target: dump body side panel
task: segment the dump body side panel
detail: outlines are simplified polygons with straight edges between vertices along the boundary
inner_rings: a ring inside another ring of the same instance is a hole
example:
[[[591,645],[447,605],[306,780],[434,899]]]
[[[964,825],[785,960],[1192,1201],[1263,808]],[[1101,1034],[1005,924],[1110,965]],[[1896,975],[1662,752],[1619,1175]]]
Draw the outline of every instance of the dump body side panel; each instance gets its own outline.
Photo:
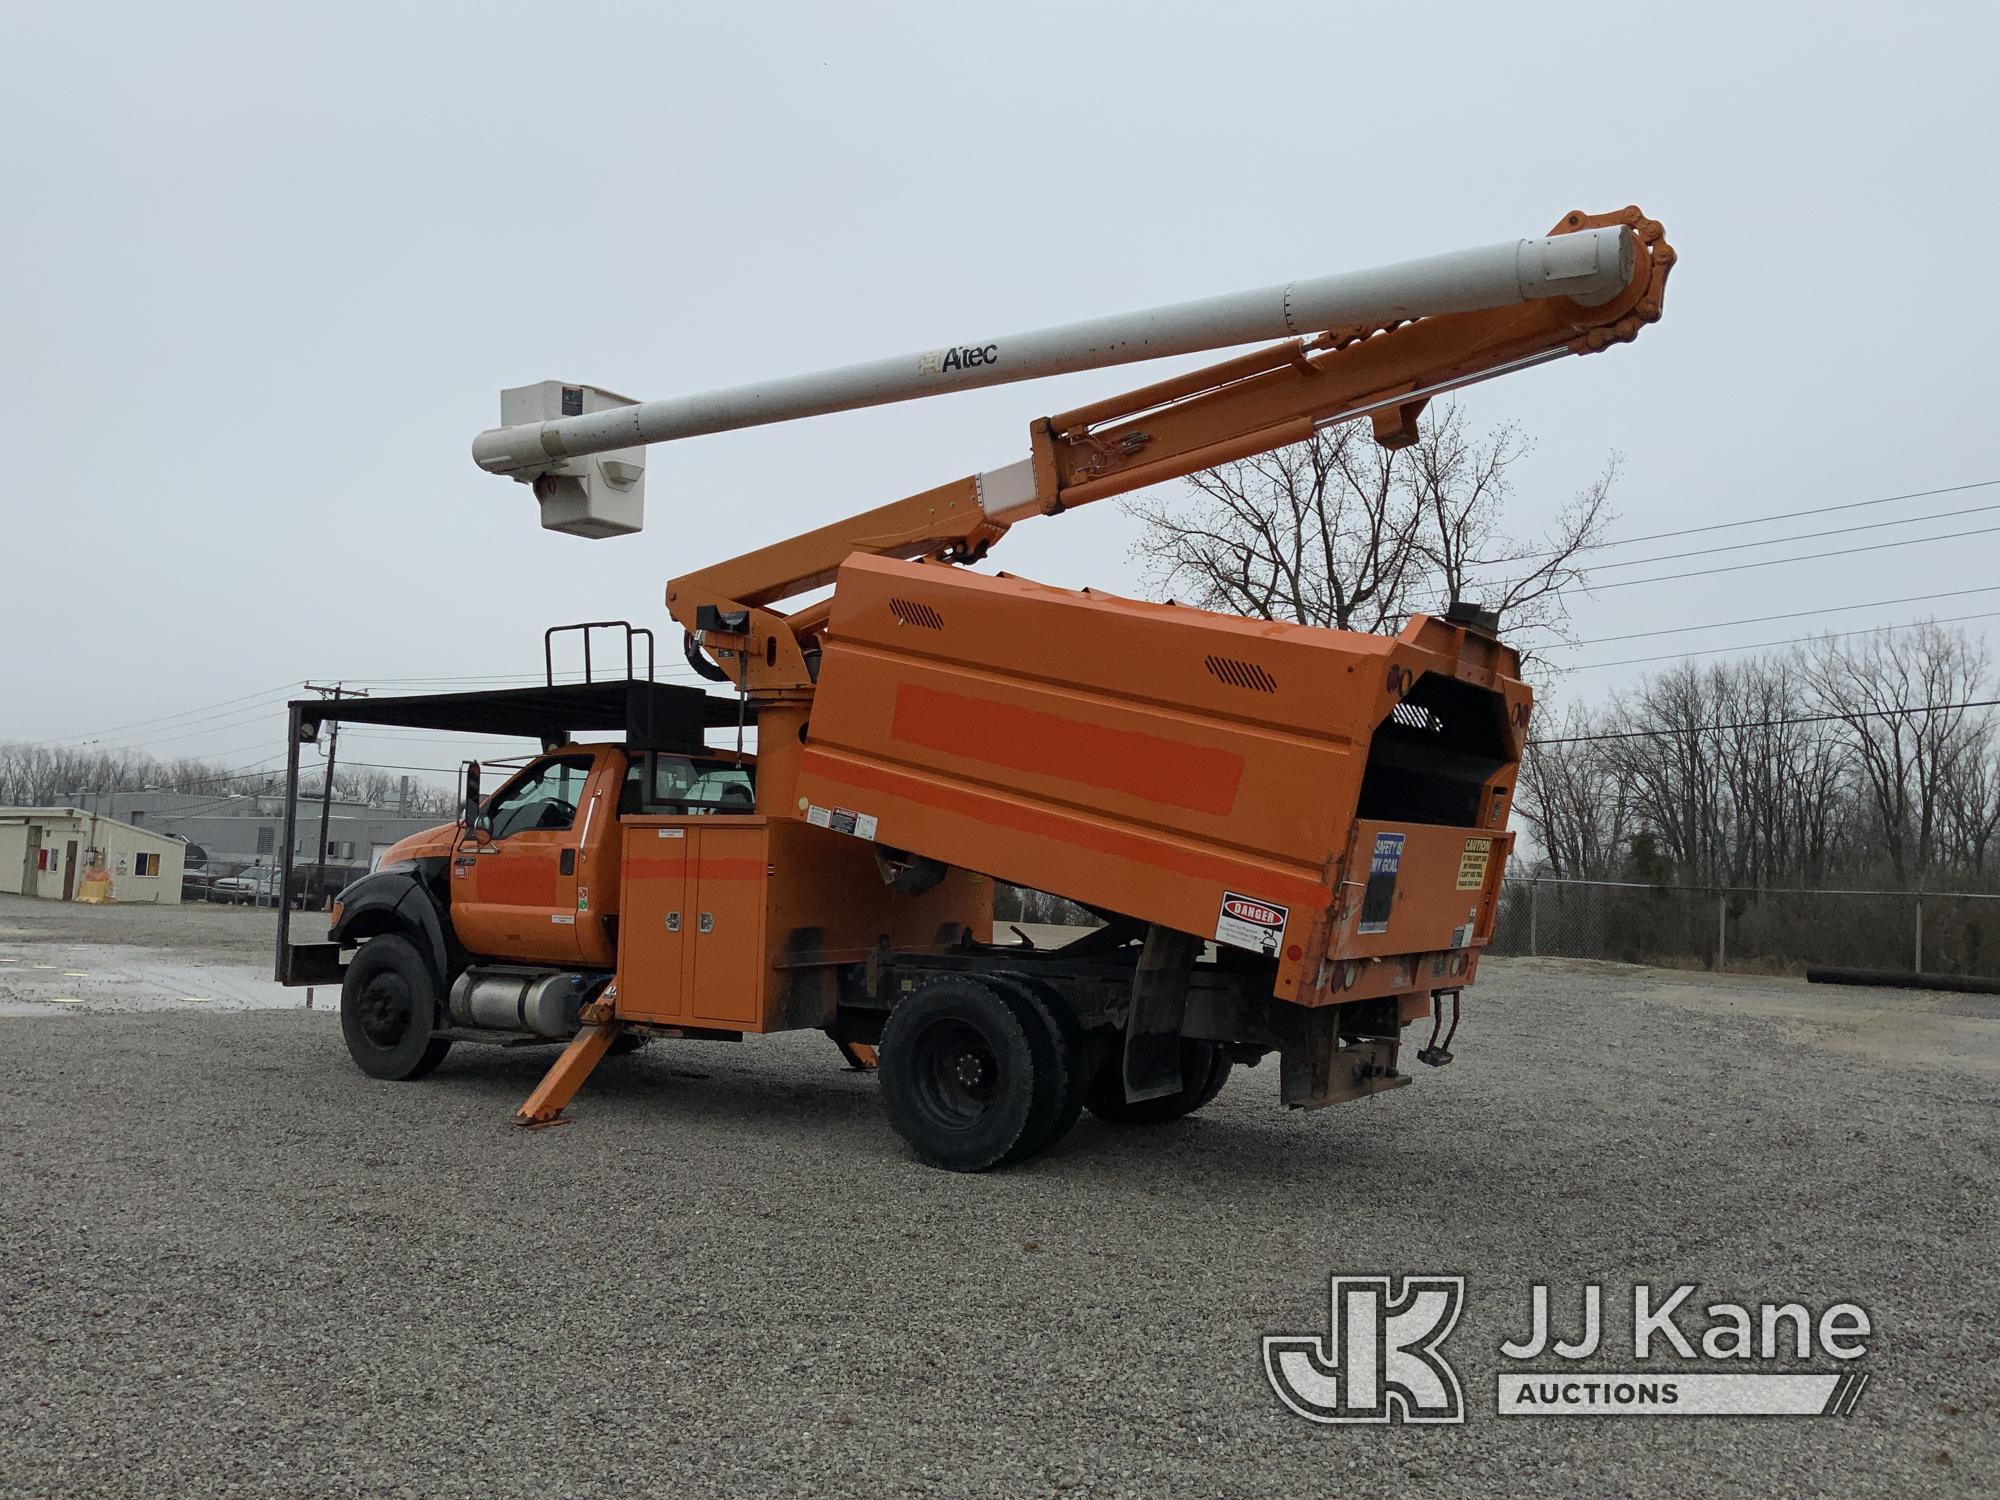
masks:
[[[1424,856],[1402,899],[1439,883],[1435,912],[1360,954],[1433,952],[1466,923],[1455,880],[1466,837],[1499,838],[1529,702],[1511,651],[1444,622],[1421,620],[1392,640],[1081,593],[934,565],[855,557],[840,571],[798,787],[808,816],[826,815],[861,838],[1274,957],[1280,998],[1313,1001],[1333,996],[1327,964],[1354,918],[1344,903],[1363,802],[1380,803],[1385,823],[1415,827]],[[1472,755],[1415,705],[1420,682],[1457,724],[1473,723]],[[1377,734],[1408,696],[1411,724]],[[1431,824],[1464,818],[1455,840]]]

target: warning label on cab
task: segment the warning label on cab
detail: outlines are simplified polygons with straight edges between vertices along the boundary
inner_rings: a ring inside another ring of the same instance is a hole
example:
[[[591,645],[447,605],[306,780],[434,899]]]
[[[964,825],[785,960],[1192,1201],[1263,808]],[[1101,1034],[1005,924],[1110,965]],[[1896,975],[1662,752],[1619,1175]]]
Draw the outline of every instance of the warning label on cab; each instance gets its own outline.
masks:
[[[1216,942],[1272,956],[1277,953],[1288,918],[1288,908],[1237,893],[1225,891],[1220,907],[1214,937]]]

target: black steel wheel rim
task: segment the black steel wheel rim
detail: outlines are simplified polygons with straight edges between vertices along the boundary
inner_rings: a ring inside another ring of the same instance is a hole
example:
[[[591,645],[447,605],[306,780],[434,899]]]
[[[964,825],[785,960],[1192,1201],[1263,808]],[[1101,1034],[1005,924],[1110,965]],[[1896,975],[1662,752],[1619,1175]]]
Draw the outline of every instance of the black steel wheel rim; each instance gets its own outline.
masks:
[[[390,1050],[402,1041],[409,1029],[414,1011],[409,987],[401,976],[393,972],[384,972],[370,977],[357,997],[357,1018],[361,1031],[372,1045]]]
[[[1000,1092],[1000,1065],[992,1047],[978,1029],[958,1019],[941,1019],[925,1029],[912,1043],[912,1077],[916,1104],[933,1123],[945,1129],[964,1130],[976,1125],[993,1105]]]

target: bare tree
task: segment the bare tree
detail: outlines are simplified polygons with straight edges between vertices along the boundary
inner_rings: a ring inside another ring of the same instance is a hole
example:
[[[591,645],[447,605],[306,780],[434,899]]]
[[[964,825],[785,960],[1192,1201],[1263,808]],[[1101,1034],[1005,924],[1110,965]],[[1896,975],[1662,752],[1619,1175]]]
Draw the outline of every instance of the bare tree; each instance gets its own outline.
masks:
[[[1416,514],[1390,453],[1350,423],[1317,432],[1310,440],[1191,476],[1181,503],[1140,499],[1126,507],[1143,525],[1135,551],[1147,565],[1149,578],[1168,592],[1183,594],[1202,607],[1267,619],[1373,632],[1401,624],[1406,586],[1416,558]]]
[[[1975,698],[1988,670],[1987,654],[1966,635],[1926,622],[1909,631],[1879,632],[1857,639],[1824,638],[1803,655],[1805,676],[1823,712],[1838,715],[1879,823],[1878,835],[1897,884],[1907,885],[1931,866],[1950,787],[1966,757],[1982,753],[1981,716],[1957,706]]]
[[[1519,805],[1525,822],[1553,874],[1575,878],[1632,878],[1760,888],[1888,881],[1924,889],[1985,884],[2000,840],[2000,724],[1988,709],[1960,707],[1991,696],[1986,653],[1972,637],[1928,625],[1818,643],[1809,650],[1698,666],[1681,662],[1594,710],[1571,704],[1560,723],[1545,723],[1521,768]]]
[[[88,802],[94,795],[116,791],[170,791],[223,797],[233,793],[264,793],[281,789],[282,770],[235,770],[221,763],[183,756],[162,760],[141,751],[99,751],[91,748],[0,741],[0,806],[41,806]],[[402,778],[374,768],[342,767],[335,774],[335,791],[340,797],[378,807],[394,807],[400,802]],[[417,775],[410,780],[410,811],[424,815],[444,815],[456,810],[453,788]],[[317,778],[302,782],[302,795],[317,796]]]
[[[2000,834],[2000,736],[1995,736],[1992,718],[1982,715],[1973,733],[1973,742],[1945,780],[1945,801],[1950,833],[1946,858],[1983,883],[1995,843]]]
[[[1598,717],[1573,702],[1559,720],[1543,716],[1544,741],[1531,741],[1520,770],[1516,805],[1548,862],[1548,873],[1560,879],[1604,878],[1615,874],[1631,833],[1631,808],[1623,783],[1602,745],[1589,737],[1598,729]]]
[[[1401,451],[1380,447],[1365,427],[1350,423],[1319,431],[1308,441],[1191,476],[1179,497],[1131,501],[1126,509],[1142,523],[1135,553],[1145,565],[1150,587],[1202,606],[1253,617],[1372,632],[1393,632],[1413,613],[1465,599],[1500,608],[1510,641],[1532,648],[1538,639],[1562,638],[1567,626],[1566,594],[1586,584],[1583,556],[1600,541],[1612,517],[1609,500],[1618,460],[1564,504],[1541,537],[1515,541],[1506,514],[1513,491],[1511,472],[1530,448],[1517,429],[1507,424],[1481,435],[1471,432],[1459,407],[1446,403],[1431,407],[1419,442]]]
[[[1421,589],[1430,587],[1433,609],[1457,599],[1473,599],[1499,612],[1516,645],[1568,639],[1567,595],[1588,585],[1583,556],[1601,544],[1614,515],[1608,502],[1621,462],[1614,452],[1601,472],[1560,507],[1551,525],[1538,539],[1517,541],[1504,521],[1513,489],[1510,471],[1532,448],[1515,425],[1506,423],[1482,435],[1468,432],[1462,407],[1446,404],[1433,408],[1421,439],[1406,452],[1402,479],[1417,512],[1416,547],[1426,566],[1413,593],[1421,607]]]

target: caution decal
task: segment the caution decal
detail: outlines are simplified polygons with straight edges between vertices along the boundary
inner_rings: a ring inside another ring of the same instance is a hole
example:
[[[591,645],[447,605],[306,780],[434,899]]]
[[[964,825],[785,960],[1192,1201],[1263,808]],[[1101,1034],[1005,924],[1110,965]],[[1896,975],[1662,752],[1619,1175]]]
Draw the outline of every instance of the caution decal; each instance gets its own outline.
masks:
[[[1482,890],[1486,880],[1493,842],[1492,838],[1481,837],[1466,839],[1457,875],[1456,890]]]

